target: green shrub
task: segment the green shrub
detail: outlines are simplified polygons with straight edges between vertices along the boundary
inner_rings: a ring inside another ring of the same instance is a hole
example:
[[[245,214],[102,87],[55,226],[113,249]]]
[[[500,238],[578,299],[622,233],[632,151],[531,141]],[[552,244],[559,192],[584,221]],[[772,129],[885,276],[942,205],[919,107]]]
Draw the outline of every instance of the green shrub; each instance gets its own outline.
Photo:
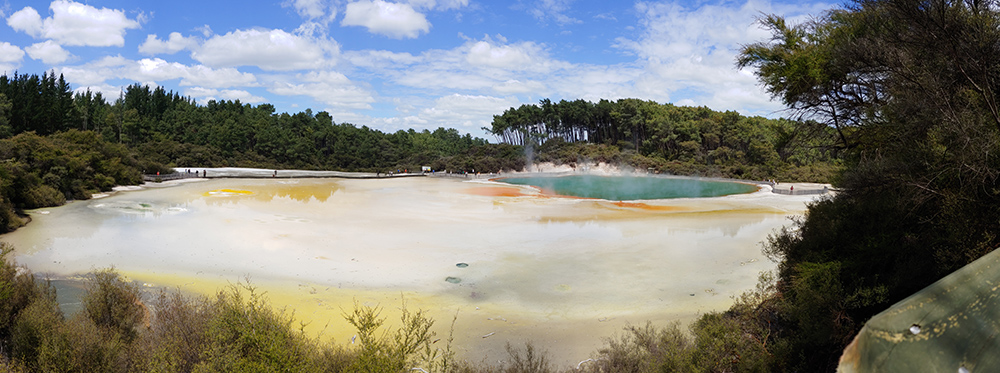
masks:
[[[195,366],[193,372],[231,372],[284,371],[305,372],[318,370],[312,359],[317,349],[306,337],[302,329],[296,330],[292,327],[293,317],[282,310],[274,310],[263,295],[256,292],[255,288],[248,284],[238,284],[218,293],[215,302],[211,304],[213,316],[208,325],[207,345],[202,355],[204,360]]]
[[[90,318],[79,314],[77,316],[61,324],[59,328],[44,337],[38,351],[38,370],[48,372],[129,372],[131,365],[129,345],[115,332],[107,328],[98,327]]]
[[[12,319],[13,323],[10,334],[11,340],[11,353],[14,358],[25,363],[28,367],[38,368],[40,351],[44,350],[46,343],[63,328],[63,317],[52,293],[52,297],[37,297],[25,308]]]
[[[0,351],[10,351],[18,349],[14,342],[14,332],[16,321],[21,314],[31,305],[37,301],[49,301],[54,302],[55,292],[48,282],[36,283],[35,278],[31,272],[17,267],[15,263],[9,260],[8,256],[13,253],[14,248],[6,243],[0,243]]]
[[[536,351],[536,349],[530,342],[525,344],[524,351],[514,347],[509,343],[505,344],[505,349],[508,354],[508,359],[506,363],[501,365],[500,371],[504,373],[548,373],[553,371],[545,353]]]
[[[357,372],[402,372],[417,368],[428,369],[418,365],[433,366],[438,355],[431,345],[435,333],[429,330],[434,322],[421,311],[412,314],[403,303],[401,318],[401,327],[395,331],[389,330],[378,333],[385,322],[385,318],[381,317],[381,308],[364,306],[356,303],[352,313],[344,315],[345,319],[357,329],[360,346],[357,359],[348,371]],[[446,354],[443,359],[450,359]],[[447,360],[443,365],[448,366]]]
[[[87,290],[82,300],[86,316],[97,326],[107,328],[129,342],[136,337],[139,328],[147,317],[146,307],[142,302],[141,296],[142,294],[138,284],[127,281],[112,268],[98,270],[91,275]]]
[[[598,350],[597,357],[581,366],[586,372],[638,372],[683,371],[691,372],[697,371],[693,363],[693,344],[690,338],[679,329],[679,322],[664,328],[656,328],[650,322],[641,327],[632,325],[624,327],[625,333],[617,337],[613,337],[606,340],[606,346]]]
[[[209,325],[216,312],[205,297],[193,298],[183,295],[179,291],[169,292],[161,290],[150,303],[152,314],[150,326],[140,337],[136,343],[140,349],[147,352],[141,365],[144,371],[153,372],[190,372],[202,359],[202,355],[209,345]]]
[[[66,200],[65,195],[49,185],[39,184],[29,188],[23,195],[26,208],[33,208],[57,206],[63,204]]]

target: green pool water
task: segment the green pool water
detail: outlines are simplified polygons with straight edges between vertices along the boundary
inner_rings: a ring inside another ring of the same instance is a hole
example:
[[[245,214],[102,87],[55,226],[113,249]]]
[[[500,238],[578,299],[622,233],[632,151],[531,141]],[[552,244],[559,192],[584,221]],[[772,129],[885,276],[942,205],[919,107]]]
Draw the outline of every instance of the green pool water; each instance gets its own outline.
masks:
[[[547,193],[588,198],[612,200],[639,200],[685,198],[713,197],[754,192],[758,188],[753,185],[734,182],[713,181],[683,178],[627,176],[572,175],[570,176],[539,176],[503,178],[499,180],[511,184],[535,186]]]

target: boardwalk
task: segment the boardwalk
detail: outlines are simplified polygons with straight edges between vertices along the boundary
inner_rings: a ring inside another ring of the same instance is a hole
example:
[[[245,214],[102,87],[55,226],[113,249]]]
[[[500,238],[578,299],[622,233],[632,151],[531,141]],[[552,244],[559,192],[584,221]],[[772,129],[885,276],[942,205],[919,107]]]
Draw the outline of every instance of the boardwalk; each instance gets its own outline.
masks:
[[[185,172],[174,172],[174,173],[159,175],[161,174],[144,174],[143,177],[144,182],[158,182],[174,180],[200,177],[200,174]]]
[[[825,184],[803,183],[784,183],[776,185],[768,183],[764,183],[764,185],[772,185],[772,192],[777,194],[790,195],[819,195],[833,192],[835,191]]]
[[[144,181],[149,182],[157,182],[193,178],[321,178],[379,179],[410,177],[422,177],[427,175],[422,173],[397,173],[393,174],[379,173],[355,172],[327,171],[258,169],[244,168],[185,168],[180,172],[158,175],[143,175]]]

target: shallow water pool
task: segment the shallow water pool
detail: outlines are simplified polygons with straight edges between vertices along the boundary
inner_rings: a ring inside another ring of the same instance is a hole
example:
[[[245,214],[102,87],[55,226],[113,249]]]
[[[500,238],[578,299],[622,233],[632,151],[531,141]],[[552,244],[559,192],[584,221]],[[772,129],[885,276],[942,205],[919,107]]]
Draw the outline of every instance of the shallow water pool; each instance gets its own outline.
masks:
[[[775,229],[789,223],[788,216],[802,213],[811,197],[760,192],[713,198],[684,198],[635,202],[559,197],[527,187],[494,182],[427,177],[386,180],[322,179],[217,179],[129,192],[32,212],[32,223],[0,239],[16,246],[16,260],[36,272],[62,278],[110,266],[149,286],[177,287],[207,295],[247,277],[279,306],[289,306],[300,320],[310,322],[307,331],[346,343],[354,333],[341,315],[355,303],[384,306],[390,325],[404,298],[409,307],[424,309],[437,320],[435,330],[445,338],[455,314],[455,342],[462,357],[474,361],[505,358],[504,344],[533,341],[561,366],[575,366],[625,325],[693,319],[700,313],[728,308],[734,296],[754,286],[759,272],[775,268],[761,253],[759,244]]]
[[[664,199],[714,197],[755,192],[758,188],[754,185],[745,183],[673,177],[639,176],[574,175],[573,175],[563,176],[535,176],[502,178],[497,180],[506,183],[539,187],[543,192],[559,195],[622,201]]]

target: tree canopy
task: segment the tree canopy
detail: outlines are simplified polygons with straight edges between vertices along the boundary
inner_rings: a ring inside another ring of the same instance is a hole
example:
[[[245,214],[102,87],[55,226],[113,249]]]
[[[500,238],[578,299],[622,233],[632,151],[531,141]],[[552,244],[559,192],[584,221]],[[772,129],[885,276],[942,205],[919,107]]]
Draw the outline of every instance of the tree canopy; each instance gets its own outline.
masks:
[[[553,102],[545,98],[537,105],[521,105],[494,116],[492,127],[485,129],[501,142],[544,149],[546,142],[598,144],[615,147],[655,161],[635,162],[635,166],[650,167],[671,173],[734,177],[748,179],[787,179],[827,181],[836,170],[839,148],[830,145],[835,132],[819,122],[744,116],[734,111],[718,112],[705,107],[686,107],[630,98],[615,101],[601,100],[597,103],[582,100]]]
[[[738,67],[751,67],[769,93],[800,116],[823,123],[837,131],[833,145],[844,149],[845,170],[839,181],[840,192],[835,197],[812,205],[797,227],[773,236],[766,252],[781,261],[778,288],[782,334],[788,347],[778,359],[786,370],[832,370],[842,349],[869,317],[1000,245],[1000,189],[996,188],[1000,170],[1000,119],[996,94],[1000,87],[1000,7],[996,1],[933,0],[929,1],[863,0],[796,26],[777,16],[765,16],[760,22],[771,30],[771,39],[744,46],[737,62]]]

